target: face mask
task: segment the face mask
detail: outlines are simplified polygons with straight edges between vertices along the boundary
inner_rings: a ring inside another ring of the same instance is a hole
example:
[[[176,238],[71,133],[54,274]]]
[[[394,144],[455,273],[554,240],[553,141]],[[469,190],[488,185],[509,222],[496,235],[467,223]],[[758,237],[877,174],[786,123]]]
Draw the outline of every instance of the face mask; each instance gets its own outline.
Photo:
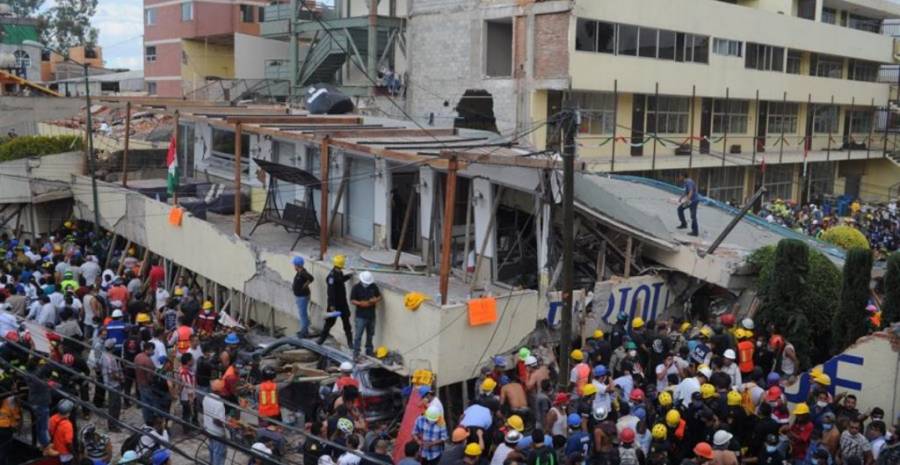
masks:
[[[816,459],[811,459],[811,461],[812,465],[818,465],[818,460]]]
[[[817,401],[816,404],[818,407],[823,408],[827,406],[829,404],[825,401]]]
[[[832,429],[833,428],[833,424],[823,424],[822,426],[823,430],[827,431]]]
[[[637,355],[637,351],[635,350],[629,350],[628,353],[629,356],[634,357]]]
[[[766,445],[766,450],[771,453],[776,451],[777,447],[772,445]]]

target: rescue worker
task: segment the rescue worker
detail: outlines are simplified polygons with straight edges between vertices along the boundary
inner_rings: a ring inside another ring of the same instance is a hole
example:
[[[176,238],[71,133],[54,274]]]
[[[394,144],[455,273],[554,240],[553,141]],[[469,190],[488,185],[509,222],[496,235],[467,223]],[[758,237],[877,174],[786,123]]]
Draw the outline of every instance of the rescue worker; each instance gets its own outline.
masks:
[[[589,365],[584,362],[584,354],[580,349],[571,350],[570,357],[573,363],[573,367],[570,372],[570,387],[575,389],[576,394],[581,395],[583,387],[588,383],[591,373],[591,369]]]
[[[754,354],[755,346],[752,339],[753,335],[752,331],[741,328],[735,329],[735,335],[738,340],[737,349],[737,356],[738,366],[742,377],[747,377],[753,372],[754,366]]]
[[[57,413],[52,416],[49,421],[48,429],[51,440],[51,445],[48,454],[57,456],[60,464],[65,465],[74,463],[75,456],[74,443],[74,429],[73,424],[69,417],[74,408],[74,403],[67,399],[62,399],[57,406]]]
[[[127,335],[126,329],[127,325],[123,320],[123,313],[120,309],[116,309],[111,313],[112,320],[106,324],[106,338],[115,340],[115,353],[121,353],[122,347]]]
[[[272,418],[281,421],[281,411],[278,396],[279,385],[275,383],[276,373],[272,366],[267,366],[262,369],[262,381],[256,388],[258,396],[258,414],[260,418]]]
[[[207,299],[202,305],[202,312],[197,317],[194,323],[194,328],[202,339],[208,338],[210,336],[215,332],[218,317],[217,313],[213,311],[213,303]]]
[[[332,258],[333,267],[326,279],[327,289],[327,311],[325,320],[325,324],[318,340],[318,344],[323,344],[330,334],[330,330],[336,323],[338,317],[340,317],[345,335],[346,341],[348,345],[353,344],[352,331],[350,321],[350,311],[347,296],[345,283],[351,279],[352,273],[343,273],[347,258],[343,255],[337,255]]]
[[[65,271],[63,275],[63,279],[60,283],[60,287],[63,292],[67,292],[70,291],[74,293],[79,289],[78,281],[74,279],[74,275],[72,271]]]
[[[339,393],[347,386],[354,386],[358,389],[360,386],[359,381],[352,376],[353,368],[353,363],[346,361],[340,364],[339,369],[341,373],[333,387],[332,392]]]
[[[297,337],[304,338],[308,336],[310,322],[309,320],[308,309],[310,297],[310,286],[314,278],[304,267],[305,262],[303,257],[295,256],[292,260],[292,264],[296,272],[292,285],[292,291],[295,297],[295,301],[298,312],[300,327],[297,333]]]
[[[193,329],[188,324],[187,318],[183,316],[179,318],[179,325],[169,338],[168,343],[171,346],[175,346],[178,353],[181,354],[187,353],[191,348],[191,338],[194,334]]]
[[[8,455],[13,445],[13,439],[15,432],[19,429],[21,422],[21,409],[14,394],[14,389],[3,389],[9,393],[0,403],[0,465],[7,465],[8,461]],[[5,388],[12,388],[15,383],[4,380],[3,384]],[[0,377],[8,378],[6,374],[0,371]]]

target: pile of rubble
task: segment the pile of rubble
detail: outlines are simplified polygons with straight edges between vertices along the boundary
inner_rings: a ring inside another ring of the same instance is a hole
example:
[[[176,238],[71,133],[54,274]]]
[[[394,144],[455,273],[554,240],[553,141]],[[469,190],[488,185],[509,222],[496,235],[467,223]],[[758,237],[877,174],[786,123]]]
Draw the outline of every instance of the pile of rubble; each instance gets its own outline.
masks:
[[[174,118],[168,115],[146,111],[133,111],[131,115],[130,133],[132,138],[154,142],[166,142],[171,137],[174,126]],[[91,105],[92,122],[94,133],[120,140],[124,139],[125,131],[126,110],[124,108],[112,107],[104,105]],[[46,123],[65,128],[84,130],[86,123],[86,115],[83,108],[76,117],[49,121]]]

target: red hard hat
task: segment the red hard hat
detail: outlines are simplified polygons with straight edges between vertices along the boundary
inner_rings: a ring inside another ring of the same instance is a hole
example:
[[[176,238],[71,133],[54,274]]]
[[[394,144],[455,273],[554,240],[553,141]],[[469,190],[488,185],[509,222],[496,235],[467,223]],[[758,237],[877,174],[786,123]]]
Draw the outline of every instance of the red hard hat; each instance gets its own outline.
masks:
[[[24,342],[29,343],[33,340],[32,339],[30,332],[26,331],[25,331],[23,335],[23,338]]]
[[[769,402],[774,402],[780,399],[782,394],[781,388],[777,386],[773,386],[767,390],[766,399]]]
[[[720,320],[721,324],[727,327],[729,327],[734,326],[734,325],[736,321],[734,314],[724,314],[720,316]]]
[[[12,330],[6,333],[5,338],[9,341],[16,343],[19,342],[19,335],[16,331]]]
[[[706,442],[700,442],[694,447],[693,451],[696,456],[701,457],[707,459],[713,459],[713,454],[712,447]]]
[[[630,396],[630,400],[637,402],[642,402],[644,399],[645,395],[643,390],[639,388],[634,388],[631,392],[629,398]]]
[[[69,366],[73,366],[75,363],[75,358],[73,354],[67,353],[63,355],[62,360],[63,364]]]
[[[629,444],[634,442],[635,438],[635,433],[633,429],[629,428],[625,428],[620,434],[619,437],[622,443]]]
[[[785,343],[783,337],[779,335],[776,334],[771,336],[769,340],[768,345],[776,349],[780,349],[784,347]]]

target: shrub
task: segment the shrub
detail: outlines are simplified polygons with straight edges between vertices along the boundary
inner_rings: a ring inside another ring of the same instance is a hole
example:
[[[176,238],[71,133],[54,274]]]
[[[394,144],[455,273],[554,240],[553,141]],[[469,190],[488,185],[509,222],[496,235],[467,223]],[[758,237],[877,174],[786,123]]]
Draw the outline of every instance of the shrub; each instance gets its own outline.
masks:
[[[65,135],[59,136],[21,136],[10,140],[0,145],[0,162],[13,160],[30,157],[82,150],[82,140],[81,136]]]
[[[870,292],[871,271],[873,260],[872,252],[867,249],[855,248],[848,251],[844,266],[839,309],[833,321],[833,333],[837,350],[842,350],[867,333],[867,322],[868,314],[865,308],[869,300]]]
[[[840,225],[828,229],[822,234],[821,239],[826,242],[840,247],[845,250],[849,250],[855,248],[869,249],[870,247],[867,239],[863,233],[851,226],[844,225]]]
[[[900,250],[888,256],[887,267],[884,277],[884,286],[885,296],[882,308],[882,323],[885,328],[891,323],[900,321]]]

